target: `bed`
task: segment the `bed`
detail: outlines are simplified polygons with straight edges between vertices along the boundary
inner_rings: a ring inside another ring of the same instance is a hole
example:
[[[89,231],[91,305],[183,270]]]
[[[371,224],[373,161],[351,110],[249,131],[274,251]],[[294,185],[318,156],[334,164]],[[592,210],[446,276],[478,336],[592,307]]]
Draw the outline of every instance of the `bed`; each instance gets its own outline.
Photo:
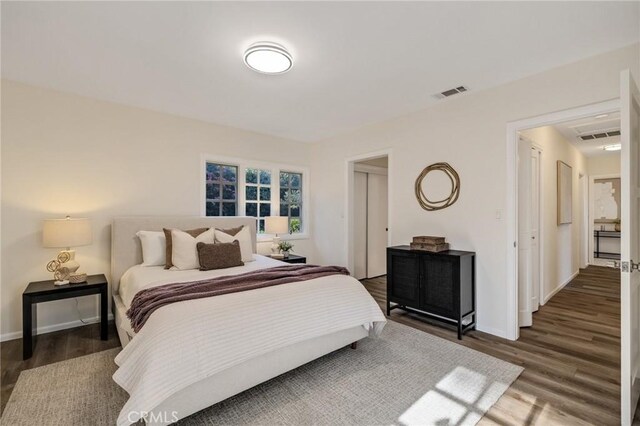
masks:
[[[202,299],[183,301],[157,309],[137,334],[133,332],[126,311],[136,293],[141,289],[170,283],[194,281],[201,278],[235,274],[283,265],[280,261],[256,254],[256,219],[245,217],[117,217],[112,224],[112,261],[111,276],[115,322],[123,349],[115,359],[118,369],[112,378],[130,395],[118,418],[118,425],[129,425],[143,418],[149,425],[169,424],[322,356],[366,337],[379,335],[386,321],[378,305],[358,281],[346,275],[327,276],[293,284],[287,284]],[[203,227],[230,228],[242,225],[250,227],[253,240],[254,262],[246,262],[245,266],[213,271],[168,271],[161,267],[140,266],[142,259],[140,242],[136,235],[139,230],[158,231],[164,228],[190,229]]]

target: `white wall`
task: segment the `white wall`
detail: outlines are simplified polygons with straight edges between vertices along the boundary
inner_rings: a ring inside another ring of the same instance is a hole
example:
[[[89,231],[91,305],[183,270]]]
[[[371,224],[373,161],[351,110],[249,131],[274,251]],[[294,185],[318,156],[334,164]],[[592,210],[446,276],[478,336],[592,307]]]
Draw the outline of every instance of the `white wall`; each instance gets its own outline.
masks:
[[[579,176],[587,176],[587,158],[581,153],[555,129],[551,125],[521,132],[542,149],[541,160],[541,185],[543,210],[541,216],[543,232],[541,243],[543,247],[543,279],[541,303],[545,303],[554,294],[570,281],[580,268],[580,233],[582,229],[583,207],[580,198],[580,187]],[[572,223],[557,225],[557,161],[562,161],[572,167]]]
[[[613,154],[587,157],[587,168],[589,176],[606,175],[611,175],[620,174],[620,153],[611,153]]]
[[[309,145],[202,122],[85,98],[2,80],[2,223],[1,332],[4,338],[18,336],[21,329],[21,295],[28,282],[52,278],[45,268],[46,262],[56,256],[57,250],[41,248],[42,219],[67,215],[88,217],[93,220],[94,242],[91,246],[77,248],[77,259],[87,273],[108,273],[110,269],[110,222],[115,215],[201,215],[200,188],[202,153],[304,166],[309,166]],[[48,327],[75,321],[78,317],[73,300],[44,303],[39,308],[39,326]],[[80,298],[80,314],[85,318],[96,316],[96,304],[94,298]],[[295,242],[297,252],[313,257],[313,246],[309,240]]]
[[[506,127],[508,122],[619,97],[619,71],[629,68],[638,76],[638,44],[629,47],[545,72],[492,89],[464,94],[442,102],[436,106],[413,114],[365,127],[353,132],[314,145],[312,153],[314,177],[312,188],[314,211],[323,213],[316,214],[314,224],[318,257],[321,262],[347,264],[345,236],[346,175],[346,158],[384,149],[392,149],[389,161],[390,184],[389,193],[391,209],[389,220],[392,244],[406,244],[413,235],[445,235],[453,248],[477,251],[477,287],[478,329],[503,336],[507,333],[507,286],[516,283],[508,283],[506,275],[507,231],[504,216],[506,205]],[[424,167],[439,160],[449,162],[461,176],[461,196],[456,204],[442,211],[426,212],[420,208],[414,197],[414,181]]]

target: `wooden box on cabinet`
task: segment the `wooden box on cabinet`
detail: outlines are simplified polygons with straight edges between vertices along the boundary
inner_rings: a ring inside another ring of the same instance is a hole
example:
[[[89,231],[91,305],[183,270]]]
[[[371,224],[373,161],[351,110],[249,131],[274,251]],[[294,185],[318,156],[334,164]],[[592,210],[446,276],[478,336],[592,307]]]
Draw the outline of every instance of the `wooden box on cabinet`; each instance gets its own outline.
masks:
[[[456,327],[459,340],[467,330],[475,328],[476,321],[475,304],[475,252],[449,250],[437,253],[411,249],[408,245],[387,248],[387,315],[390,315],[390,311],[397,308],[420,313],[430,318]]]

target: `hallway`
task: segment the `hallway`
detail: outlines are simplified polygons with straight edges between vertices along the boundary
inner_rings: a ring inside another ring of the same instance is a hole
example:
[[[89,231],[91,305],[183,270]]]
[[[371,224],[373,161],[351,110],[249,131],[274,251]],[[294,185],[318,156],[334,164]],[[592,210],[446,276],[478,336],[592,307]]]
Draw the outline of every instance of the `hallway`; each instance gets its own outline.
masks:
[[[390,319],[524,367],[524,371],[491,410],[485,416],[479,424],[540,425],[558,425],[581,424],[620,425],[619,405],[620,355],[620,271],[605,267],[589,266],[534,314],[532,327],[521,329],[520,339],[514,342],[477,331],[470,331],[461,342],[457,340],[455,331],[429,324],[417,315],[397,310],[392,311]],[[380,305],[384,306],[386,295],[386,278],[380,277],[362,282]]]

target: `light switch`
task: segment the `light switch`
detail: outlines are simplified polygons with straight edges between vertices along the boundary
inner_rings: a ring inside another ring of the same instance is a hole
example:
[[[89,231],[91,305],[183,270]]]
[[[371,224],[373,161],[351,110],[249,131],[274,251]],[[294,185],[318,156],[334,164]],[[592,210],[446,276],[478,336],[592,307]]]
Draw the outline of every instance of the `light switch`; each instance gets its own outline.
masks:
[[[498,220],[502,219],[502,211],[503,210],[500,209],[496,210],[495,214],[495,218]]]

